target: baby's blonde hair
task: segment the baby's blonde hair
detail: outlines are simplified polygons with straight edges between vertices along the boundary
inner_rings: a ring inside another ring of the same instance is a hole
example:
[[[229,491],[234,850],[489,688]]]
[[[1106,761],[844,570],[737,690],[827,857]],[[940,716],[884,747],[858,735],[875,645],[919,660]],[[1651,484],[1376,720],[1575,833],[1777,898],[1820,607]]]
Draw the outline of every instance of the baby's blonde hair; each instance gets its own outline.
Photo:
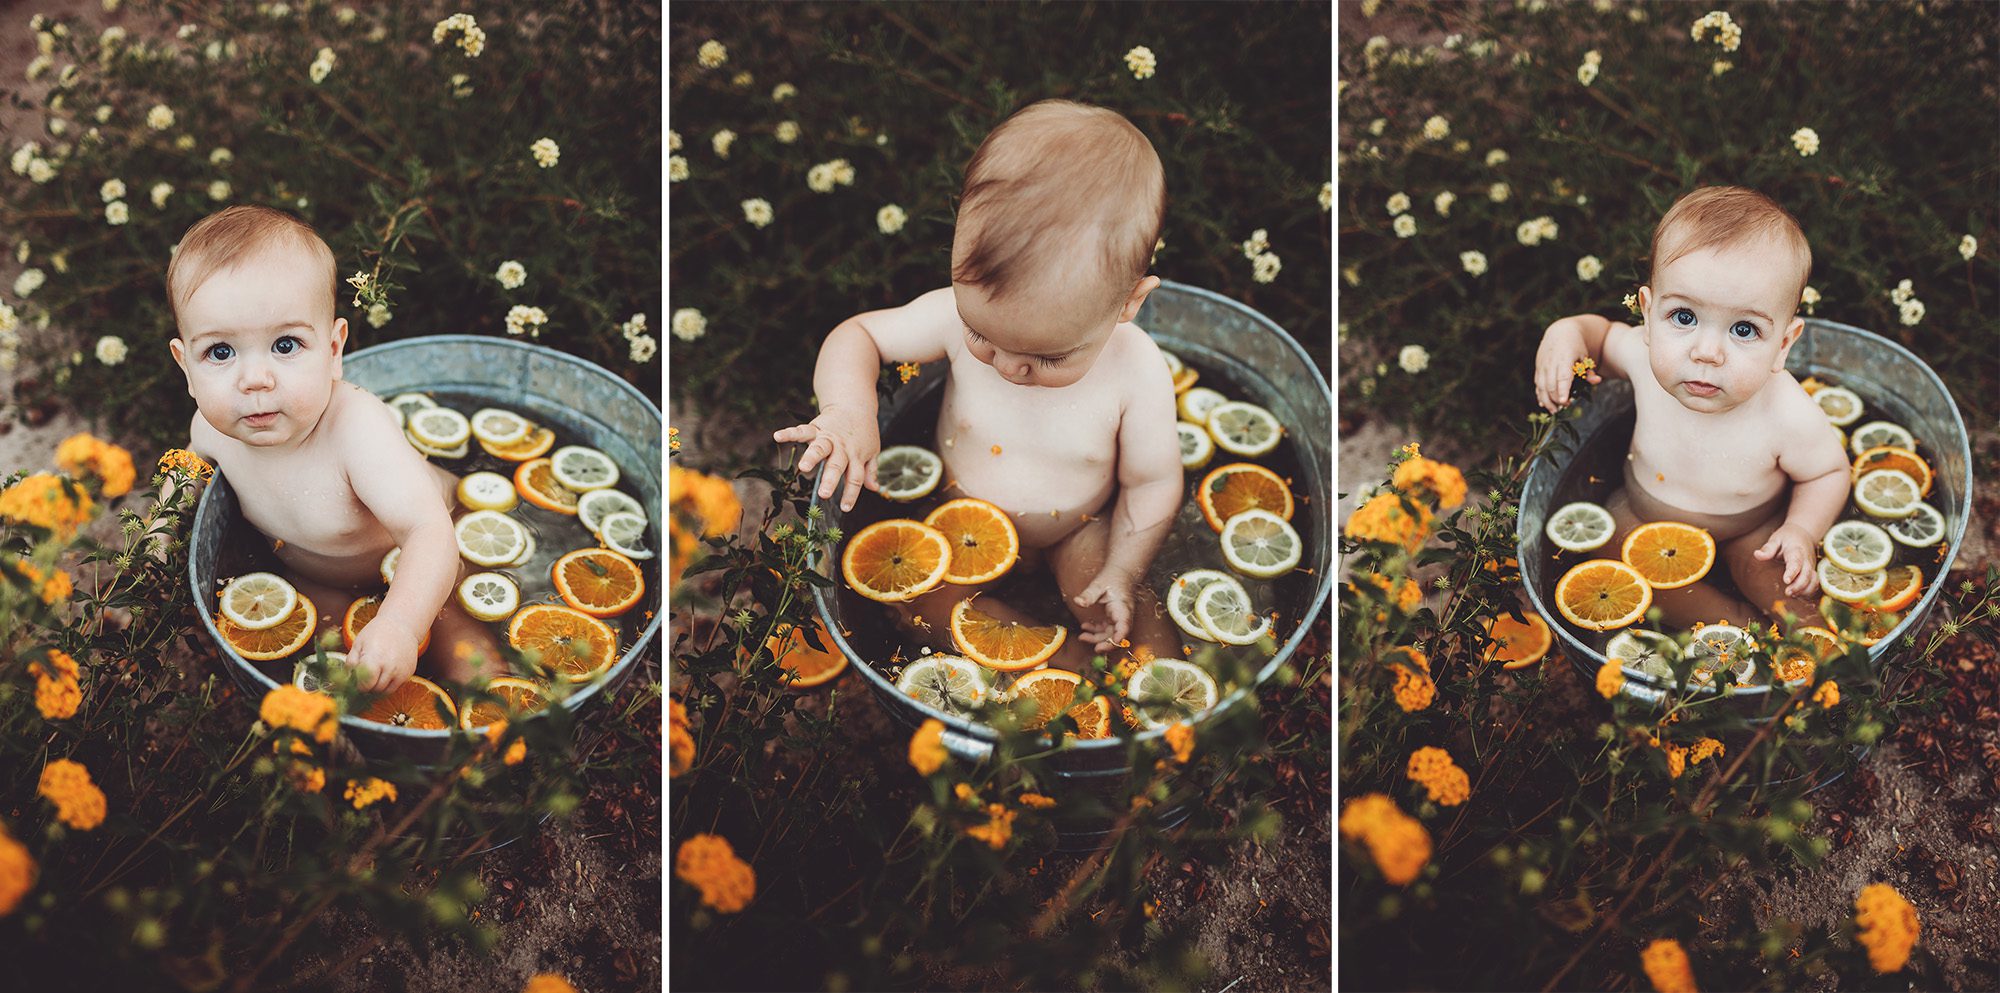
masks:
[[[1124,116],[1104,108],[1053,98],[1034,103],[1012,115],[985,138],[968,164],[959,205],[952,275],[953,281],[983,288],[994,300],[1044,276],[1079,245],[1097,256],[1100,272],[1059,274],[1086,277],[1121,303],[1147,271],[1164,216],[1166,196],[1162,163],[1148,138]]]
[[[1717,186],[1699,188],[1679,198],[1657,225],[1651,241],[1651,270],[1647,283],[1654,283],[1660,270],[1684,255],[1714,247],[1774,238],[1790,255],[1798,275],[1792,296],[1795,310],[1811,272],[1812,257],[1809,245],[1797,220],[1767,195],[1743,187]]]
[[[327,313],[333,312],[336,289],[335,259],[331,250],[310,225],[287,212],[261,206],[238,204],[209,215],[192,225],[180,240],[167,271],[168,296],[178,331],[180,307],[215,273],[235,265],[275,240],[285,240],[305,250],[325,275]]]

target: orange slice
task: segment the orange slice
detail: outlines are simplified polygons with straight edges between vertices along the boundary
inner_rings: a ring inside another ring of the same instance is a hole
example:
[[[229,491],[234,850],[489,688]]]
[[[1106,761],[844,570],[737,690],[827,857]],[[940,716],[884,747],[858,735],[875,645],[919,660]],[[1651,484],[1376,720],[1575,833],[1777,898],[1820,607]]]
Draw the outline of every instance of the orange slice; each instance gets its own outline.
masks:
[[[1484,651],[1487,661],[1502,661],[1504,669],[1520,669],[1534,664],[1543,658],[1552,645],[1552,630],[1539,614],[1524,610],[1525,623],[1505,614],[1496,617],[1488,628],[1488,635],[1494,642]]]
[[[612,664],[617,654],[617,636],[615,631],[602,621],[570,607],[550,604],[530,604],[514,614],[508,625],[508,641],[516,650],[539,652],[540,664],[573,681],[586,680]]]
[[[1558,609],[1569,622],[1590,630],[1605,631],[1628,626],[1643,618],[1652,601],[1652,587],[1636,569],[1620,560],[1592,559],[1571,568],[1558,582],[1555,593]]]
[[[1032,715],[1023,715],[1023,730],[1034,730],[1044,726],[1069,707],[1083,680],[1078,675],[1061,669],[1045,668],[1025,673],[1015,682],[1009,692],[1012,700],[1028,699],[1035,702],[1036,708]],[[1087,704],[1075,709],[1080,712],[1089,708]],[[1085,716],[1078,713],[1079,724]]]
[[[961,498],[944,503],[930,513],[923,523],[943,533],[950,545],[950,556],[944,582],[960,585],[973,585],[992,581],[1006,574],[1019,558],[1020,542],[1018,532],[1006,513],[991,503],[973,498]]]
[[[1294,512],[1293,497],[1284,479],[1268,469],[1256,464],[1240,462],[1219,467],[1206,475],[1196,488],[1197,503],[1211,528],[1220,534],[1228,519],[1247,510],[1259,509],[1268,511],[1289,520]]]
[[[1199,372],[1193,368],[1183,367],[1181,371],[1175,375],[1173,382],[1173,388],[1176,395],[1182,394],[1195,385],[1199,378]]]
[[[565,554],[553,564],[552,577],[557,593],[568,605],[594,617],[605,618],[623,614],[639,602],[645,590],[643,575],[636,562],[624,555],[604,548],[587,548]]]
[[[357,635],[379,613],[383,598],[377,594],[357,599],[351,603],[345,613],[342,625],[343,643],[348,650],[352,649]],[[429,632],[425,631],[421,637],[418,650],[419,655],[427,648],[430,640]]]
[[[403,685],[394,690],[376,697],[370,705],[356,715],[360,719],[400,727],[443,730],[459,723],[458,709],[447,692],[435,683],[421,676],[411,676]]]
[[[1706,530],[1678,522],[1662,521],[1642,525],[1629,533],[1621,548],[1621,559],[1640,573],[1647,583],[1656,589],[1675,589],[1691,585],[1705,576],[1716,560],[1716,543]]]
[[[541,685],[532,681],[510,676],[492,678],[486,687],[489,692],[500,697],[504,703],[478,698],[459,710],[458,726],[464,730],[485,727],[516,716],[541,709],[546,703],[546,691]]]
[[[257,630],[243,629],[219,614],[215,619],[219,631],[232,648],[247,660],[266,661],[285,658],[305,648],[318,625],[318,613],[309,597],[299,595],[296,605],[287,617],[274,626]]]
[[[945,535],[932,526],[910,519],[889,519],[870,525],[852,537],[842,552],[841,573],[848,586],[865,597],[880,602],[898,602],[912,599],[941,585],[950,567],[953,549]]]
[[[1873,646],[1888,636],[1903,619],[1900,613],[1884,610],[1871,610],[1854,604],[1839,604],[1849,609],[1863,627],[1856,640],[1864,646]],[[1828,596],[1823,596],[1819,604],[1820,613],[1830,621],[1834,621],[1833,612],[1837,601]]]
[[[1874,596],[1880,600],[1879,605],[1870,602],[1871,609],[1887,611],[1903,611],[1915,602],[1924,587],[1922,571],[1915,565],[1891,566],[1886,572],[1885,586]]]
[[[840,653],[822,621],[815,619],[813,623],[819,642],[825,649],[815,649],[807,639],[804,629],[793,627],[773,636],[767,641],[766,648],[777,660],[779,666],[791,674],[790,687],[796,689],[815,687],[827,683],[841,674],[848,665],[848,658]]]
[[[549,428],[537,427],[520,440],[506,445],[496,445],[478,439],[479,446],[489,454],[509,461],[524,462],[547,454],[553,446],[555,435]]]
[[[1104,696],[1097,696],[1087,703],[1071,710],[1069,714],[1076,722],[1079,729],[1073,736],[1086,739],[1099,739],[1111,737],[1111,708],[1109,698]]]
[[[519,495],[532,504],[543,509],[567,515],[577,515],[580,494],[563,487],[555,478],[552,459],[538,457],[522,462],[516,469],[513,480]]]
[[[1928,495],[1932,488],[1933,472],[1929,464],[1912,450],[1894,446],[1877,446],[1866,450],[1854,459],[1851,478],[1856,481],[1867,472],[1883,469],[1893,469],[1905,472],[1918,482],[1922,495]]]
[[[999,671],[1023,671],[1036,668],[1048,660],[1064,644],[1068,630],[1060,626],[1032,626],[1018,622],[1002,620],[977,609],[969,597],[955,605],[951,616],[950,630],[954,643],[972,661]]]

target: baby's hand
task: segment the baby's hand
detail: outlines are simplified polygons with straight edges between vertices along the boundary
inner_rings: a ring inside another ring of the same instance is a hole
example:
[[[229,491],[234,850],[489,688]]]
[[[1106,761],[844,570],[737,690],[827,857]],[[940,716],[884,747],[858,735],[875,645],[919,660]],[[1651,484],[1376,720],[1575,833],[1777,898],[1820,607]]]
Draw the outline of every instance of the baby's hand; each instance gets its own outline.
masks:
[[[1537,353],[1535,369],[1535,388],[1538,405],[1552,413],[1569,404],[1571,383],[1575,376],[1575,364],[1591,357],[1581,335],[1559,322],[1547,330]],[[1593,367],[1584,373],[1585,380],[1594,385],[1603,381]]]
[[[1785,567],[1783,578],[1786,594],[1795,597],[1808,597],[1817,592],[1819,587],[1816,570],[1816,543],[1803,528],[1787,523],[1773,532],[1765,544],[1753,553],[1755,559],[1768,561],[1782,554]]]
[[[367,692],[388,692],[402,686],[414,672],[418,661],[420,638],[396,623],[378,616],[358,633],[348,655],[348,663],[359,670],[358,687]]]
[[[1133,598],[1133,578],[1120,569],[1106,567],[1073,601],[1080,608],[1102,603],[1108,615],[1104,624],[1087,622],[1082,625],[1082,634],[1097,651],[1108,651],[1123,642],[1129,633]]]
[[[840,486],[844,472],[846,485],[840,504],[842,511],[851,510],[862,488],[879,491],[875,476],[875,461],[880,452],[880,438],[874,419],[850,407],[834,407],[824,411],[810,423],[779,430],[772,435],[776,442],[808,442],[797,469],[804,473],[825,462],[818,494],[823,499],[830,498]]]

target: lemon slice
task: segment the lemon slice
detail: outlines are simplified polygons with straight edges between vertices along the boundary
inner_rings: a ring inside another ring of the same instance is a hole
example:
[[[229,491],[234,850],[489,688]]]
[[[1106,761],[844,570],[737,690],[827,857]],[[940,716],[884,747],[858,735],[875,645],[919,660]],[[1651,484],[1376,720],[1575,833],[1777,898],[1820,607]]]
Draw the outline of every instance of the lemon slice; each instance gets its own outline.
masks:
[[[583,446],[565,446],[557,449],[551,456],[552,462],[551,470],[557,482],[566,488],[578,493],[613,487],[621,477],[616,463],[601,451]]]
[[[1180,448],[1181,464],[1185,470],[1195,470],[1205,467],[1212,458],[1216,445],[1208,430],[1202,426],[1186,421],[1177,421],[1176,425]]]
[[[422,409],[434,408],[438,405],[427,396],[420,393],[408,392],[397,395],[385,402],[391,407],[403,415],[402,419],[406,424],[409,416]]]
[[[631,513],[643,515],[645,509],[637,500],[619,490],[606,488],[591,491],[582,495],[577,504],[579,522],[594,535],[599,533],[604,519],[614,513]]]
[[[1213,677],[1193,663],[1170,659],[1159,659],[1145,665],[1132,674],[1125,687],[1126,701],[1146,728],[1157,728],[1190,721],[1216,705],[1220,698],[1219,688]]]
[[[508,511],[519,504],[519,496],[512,482],[508,477],[492,472],[476,472],[462,478],[457,486],[456,495],[459,502],[469,510]]]
[[[1194,616],[1195,603],[1201,593],[1211,584],[1220,582],[1242,589],[1240,582],[1228,573],[1213,569],[1195,569],[1181,575],[1174,580],[1170,587],[1167,606],[1170,617],[1182,631],[1199,640],[1212,642],[1216,640]]]
[[[455,529],[458,546],[462,556],[472,563],[489,568],[511,564],[528,547],[529,533],[519,522],[499,512],[480,510],[467,514],[456,522]]]
[[[1240,584],[1218,583],[1209,584],[1196,598],[1192,615],[1216,641],[1226,644],[1240,646],[1253,644],[1268,633],[1271,625],[1270,618],[1256,614],[1248,594]]]
[[[1872,447],[1890,446],[1914,451],[1916,446],[1914,437],[1908,430],[1893,422],[1877,420],[1869,422],[1854,429],[1849,437],[1848,444],[1853,454],[1859,456]]]
[[[1848,603],[1858,603],[1882,591],[1886,585],[1887,575],[1885,569],[1862,573],[1851,572],[1824,558],[1818,562],[1816,569],[1820,585],[1826,594],[1838,600]]]
[[[1695,668],[1689,679],[1704,686],[1713,683],[1718,672],[1727,670],[1734,673],[1738,685],[1744,684],[1754,675],[1755,665],[1752,656],[1753,642],[1746,631],[1727,624],[1716,624],[1696,627],[1689,648],[1695,659]]]
[[[427,407],[411,413],[405,430],[412,440],[435,449],[447,450],[464,445],[471,436],[471,427],[466,417],[453,409],[441,407]]]
[[[1208,416],[1212,409],[1226,402],[1227,398],[1217,391],[1206,387],[1194,387],[1181,394],[1177,402],[1177,409],[1181,419],[1204,426],[1207,425]]]
[[[1302,551],[1302,543],[1298,534],[1284,518],[1265,510],[1253,509],[1233,516],[1225,523],[1220,540],[1224,556],[1230,566],[1243,574],[1260,579],[1271,579],[1289,572],[1298,565]]]
[[[1910,547],[1928,547],[1938,544],[1944,536],[1945,522],[1943,514],[1927,502],[1918,502],[1909,516],[1887,523],[1884,527],[1895,541]]]
[[[941,459],[934,453],[922,447],[911,445],[900,445],[884,449],[878,456],[875,467],[875,477],[881,496],[892,501],[905,502],[917,500],[932,493],[941,481],[944,469]]]
[[[537,545],[534,533],[530,531],[525,532],[526,541],[519,553],[511,560],[504,564],[508,567],[521,567],[533,559],[537,552]]]
[[[469,442],[462,442],[449,448],[440,448],[426,444],[406,430],[405,437],[416,450],[429,457],[452,459],[464,458],[469,452]]]
[[[1864,405],[1860,397],[1851,391],[1842,387],[1827,387],[1811,395],[1833,425],[1844,428],[1858,420],[1863,413]]]
[[[379,566],[379,571],[384,584],[391,584],[400,558],[401,549],[399,545],[385,554]]]
[[[1185,370],[1185,364],[1177,355],[1165,349],[1160,349],[1160,353],[1172,377],[1179,378]]]
[[[1894,546],[1887,532],[1879,526],[1858,520],[1846,520],[1835,524],[1827,533],[1822,542],[1824,555],[1837,566],[1850,572],[1865,573],[1884,569],[1889,565],[1894,553]]]
[[[1220,448],[1238,456],[1255,456],[1269,452],[1277,446],[1282,433],[1281,425],[1270,411],[1260,406],[1242,401],[1227,401],[1215,405],[1209,410],[1206,426]]]
[[[457,586],[457,600],[468,614],[481,621],[493,622],[505,619],[520,607],[520,591],[515,582],[504,574],[493,572],[480,572],[468,576]]]
[[[289,582],[273,573],[255,572],[234,578],[224,588],[221,594],[220,609],[225,618],[243,630],[261,630],[275,627],[289,617],[298,605],[298,592]]]
[[[312,656],[307,656],[295,665],[293,684],[300,689],[310,692],[320,692],[326,689],[327,684],[311,671]],[[338,651],[324,651],[324,657],[329,671],[336,665],[346,665],[347,653]]]
[[[532,422],[511,411],[497,408],[483,408],[474,412],[470,421],[470,430],[473,437],[485,445],[506,446],[525,440],[533,428]]]
[[[909,663],[895,684],[896,689],[924,705],[948,714],[961,716],[970,714],[983,700],[987,691],[987,684],[977,665],[969,660],[953,655],[933,654]]]
[[[1675,678],[1670,662],[1679,656],[1679,648],[1671,638],[1663,634],[1642,629],[1632,629],[1617,633],[1610,640],[1605,649],[1606,659],[1616,659],[1624,665],[1659,680],[1671,681]]]
[[[651,558],[654,554],[646,545],[644,540],[648,525],[646,518],[639,513],[620,511],[605,516],[598,534],[605,546],[634,560]]]
[[[1569,552],[1584,552],[1596,549],[1607,543],[1615,530],[1615,521],[1605,508],[1595,503],[1580,501],[1564,505],[1548,518],[1544,532],[1557,547]]]
[[[1878,469],[1863,474],[1854,485],[1853,497],[1857,506],[1870,515],[1879,518],[1899,519],[1913,514],[1921,500],[1921,485],[1909,474],[1897,469]]]

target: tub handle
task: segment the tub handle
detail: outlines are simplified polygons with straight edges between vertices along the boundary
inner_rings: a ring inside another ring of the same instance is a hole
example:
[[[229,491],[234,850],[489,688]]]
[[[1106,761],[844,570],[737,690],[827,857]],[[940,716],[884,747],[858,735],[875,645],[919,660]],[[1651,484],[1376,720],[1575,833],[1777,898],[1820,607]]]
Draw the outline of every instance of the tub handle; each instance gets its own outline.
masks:
[[[991,742],[947,728],[941,733],[941,743],[953,755],[963,760],[977,764],[983,763],[991,757],[993,747]]]

